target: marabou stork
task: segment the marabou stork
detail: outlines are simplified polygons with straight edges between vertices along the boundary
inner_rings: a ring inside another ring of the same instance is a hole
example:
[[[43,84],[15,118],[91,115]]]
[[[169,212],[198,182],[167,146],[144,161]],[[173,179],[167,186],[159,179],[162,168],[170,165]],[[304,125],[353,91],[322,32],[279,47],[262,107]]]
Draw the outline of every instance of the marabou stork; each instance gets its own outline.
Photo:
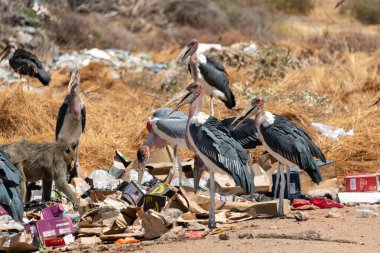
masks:
[[[49,74],[43,69],[43,65],[37,57],[29,52],[23,49],[17,49],[15,42],[10,42],[4,49],[1,53],[1,57],[0,62],[9,56],[10,56],[9,60],[9,64],[15,72],[21,75],[27,75],[32,77],[36,77],[44,86],[48,86],[51,79]]]
[[[174,152],[173,167],[170,172],[168,177],[167,182],[170,183],[172,179],[175,172],[175,164],[178,163],[179,177],[179,186],[182,186],[182,167],[181,162],[179,158],[177,150],[180,149],[186,149],[187,147],[185,139],[186,125],[188,118],[183,112],[177,111],[173,113],[168,117],[166,116],[171,112],[171,108],[163,108],[155,111],[152,116],[148,118],[147,125],[147,130],[149,131],[149,135],[147,141],[147,145],[150,149],[154,146],[160,148],[165,147],[168,143],[174,146]]]
[[[245,191],[250,193],[253,185],[253,180],[250,174],[246,169],[247,156],[242,146],[235,140],[231,136],[229,132],[217,119],[212,116],[206,118],[202,112],[200,112],[203,97],[205,90],[198,82],[190,84],[187,88],[187,93],[184,97],[178,104],[174,110],[175,110],[187,104],[191,104],[189,112],[188,122],[187,122],[185,139],[188,147],[195,151],[209,171],[210,177],[210,199],[209,228],[216,228],[215,217],[215,189],[214,172],[226,173],[233,177],[235,183]]]
[[[138,184],[141,184],[142,182],[144,171],[148,160],[150,156],[150,149],[147,145],[143,145],[138,149],[137,153],[138,167],[138,181],[137,179]]]
[[[194,82],[198,82],[198,76],[204,80],[204,86],[206,91],[210,96],[210,111],[212,117],[214,115],[213,102],[213,97],[216,97],[222,100],[227,107],[231,109],[236,105],[234,96],[229,86],[229,78],[227,73],[224,67],[210,58],[204,55],[197,52],[198,47],[199,43],[195,38],[186,46],[185,51],[181,57],[177,60],[177,64],[180,64],[184,61],[190,56],[188,67],[190,73],[192,77]]]
[[[24,211],[20,187],[19,186],[22,182],[22,178],[21,174],[17,168],[11,163],[8,156],[4,152],[0,150],[0,204],[8,213],[15,221],[22,222],[23,212]]]
[[[264,111],[264,100],[260,97],[252,100],[250,106],[244,110],[240,116],[236,118],[237,125],[244,122],[249,117],[252,115],[256,115],[256,128],[259,134],[259,139],[266,149],[278,162],[278,167],[276,185],[278,185],[278,179],[281,175],[280,192],[280,201],[279,214],[281,217],[284,215],[283,206],[285,186],[284,171],[282,168],[285,164],[287,167],[287,177],[288,185],[289,187],[290,173],[289,166],[297,166],[308,173],[314,183],[319,184],[322,180],[319,168],[313,157],[318,157],[321,161],[326,162],[326,160],[322,152],[316,144],[312,140],[305,130],[304,130],[291,121],[278,115],[274,115],[268,111]],[[277,191],[277,186],[275,189],[275,195]]]
[[[78,69],[75,68],[70,71],[70,79],[68,87],[69,92],[59,110],[57,121],[56,128],[55,136],[57,141],[61,140],[65,140],[69,143],[76,144],[76,156],[74,170],[70,177],[78,177],[80,168],[79,163],[79,154],[78,147],[81,140],[82,135],[84,131],[86,122],[86,109],[80,95],[80,75]]]

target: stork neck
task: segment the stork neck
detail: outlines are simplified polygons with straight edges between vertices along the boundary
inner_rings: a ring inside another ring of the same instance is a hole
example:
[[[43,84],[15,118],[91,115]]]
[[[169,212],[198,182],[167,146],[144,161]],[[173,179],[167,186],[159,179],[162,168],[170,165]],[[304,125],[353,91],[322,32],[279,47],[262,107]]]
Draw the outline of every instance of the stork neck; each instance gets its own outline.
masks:
[[[197,62],[197,56],[196,52],[192,54],[190,58],[190,63],[189,63],[190,65],[191,75],[193,79],[194,82],[197,82],[198,80]]]
[[[196,120],[197,116],[200,111],[202,107],[202,105],[204,90],[202,89],[201,93],[193,102],[190,107],[189,112],[188,120],[186,125],[186,129],[185,140],[188,148],[193,151],[195,150],[190,143],[189,138],[190,133],[189,130],[190,124],[194,123]]]
[[[70,108],[71,113],[73,113],[75,117],[79,118],[81,110],[81,104],[80,91],[78,86],[76,86],[71,89],[69,98]]]

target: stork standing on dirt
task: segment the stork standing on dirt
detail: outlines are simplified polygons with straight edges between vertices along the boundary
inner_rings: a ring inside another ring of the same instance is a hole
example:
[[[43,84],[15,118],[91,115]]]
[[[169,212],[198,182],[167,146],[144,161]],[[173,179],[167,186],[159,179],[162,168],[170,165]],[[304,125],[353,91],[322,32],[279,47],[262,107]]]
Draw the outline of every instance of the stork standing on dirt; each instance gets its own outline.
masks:
[[[195,39],[194,39],[186,46],[185,51],[182,56],[178,59],[177,64],[180,64],[184,61],[190,56],[188,67],[189,70],[194,82],[198,82],[198,77],[204,80],[203,84],[206,91],[210,96],[210,112],[211,116],[214,116],[213,102],[213,98],[216,97],[222,100],[227,107],[231,109],[236,105],[234,96],[229,86],[229,78],[227,73],[223,66],[210,58],[204,55],[197,52],[198,47],[200,43]]]
[[[154,112],[152,116],[148,118],[147,125],[147,130],[149,131],[149,135],[147,141],[147,145],[150,149],[154,146],[160,148],[164,147],[169,144],[173,146],[174,149],[173,166],[166,181],[169,183],[171,182],[175,172],[175,167],[178,163],[179,177],[179,186],[182,186],[182,167],[181,162],[178,155],[178,149],[187,149],[187,147],[185,139],[186,125],[188,118],[183,112],[177,111],[173,113],[168,117],[167,116],[172,110],[169,108],[162,108]]]
[[[242,146],[235,140],[231,137],[227,129],[213,116],[205,117],[204,113],[200,112],[201,108],[202,100],[205,90],[200,84],[195,82],[189,85],[186,89],[187,93],[184,97],[178,104],[174,110],[177,110],[181,107],[187,104],[191,104],[189,112],[188,122],[187,122],[185,139],[189,148],[196,152],[209,171],[210,177],[210,199],[209,228],[216,228],[215,215],[215,189],[214,172],[226,173],[233,177],[236,184],[241,187],[247,192],[251,192],[253,181],[251,176],[246,169],[247,156]]]
[[[78,69],[75,68],[70,71],[70,79],[68,87],[69,92],[59,110],[56,126],[56,130],[55,135],[57,141],[61,140],[65,140],[69,143],[76,144],[76,154],[75,165],[73,173],[70,177],[78,177],[80,168],[79,161],[79,144],[86,125],[86,109],[80,95],[80,75]]]
[[[10,42],[4,49],[1,53],[1,57],[0,62],[9,56],[9,64],[16,73],[20,74],[20,78],[21,80],[21,75],[25,75],[37,78],[44,86],[48,86],[51,79],[49,74],[44,70],[41,61],[34,55],[27,51],[23,49],[17,49],[15,42]]]
[[[244,110],[240,116],[236,118],[237,125],[241,124],[252,115],[255,115],[256,128],[258,132],[260,141],[268,152],[278,161],[278,167],[275,191],[276,196],[278,181],[281,175],[280,190],[280,200],[279,215],[281,218],[284,214],[284,204],[283,206],[285,187],[285,182],[283,166],[287,166],[287,179],[288,187],[289,189],[290,173],[289,166],[297,166],[308,173],[314,183],[319,184],[322,180],[319,167],[313,158],[313,156],[318,158],[322,161],[327,162],[322,152],[316,144],[312,140],[310,136],[301,128],[292,122],[278,115],[274,115],[269,112],[264,110],[264,100],[260,97],[252,100],[250,106]]]

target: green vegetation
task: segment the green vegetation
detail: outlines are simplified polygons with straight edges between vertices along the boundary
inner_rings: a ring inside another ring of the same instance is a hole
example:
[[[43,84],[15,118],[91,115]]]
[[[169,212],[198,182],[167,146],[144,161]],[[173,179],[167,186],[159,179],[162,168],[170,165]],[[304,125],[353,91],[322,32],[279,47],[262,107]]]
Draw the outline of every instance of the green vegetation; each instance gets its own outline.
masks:
[[[96,28],[92,28],[90,31],[91,35],[96,39],[98,39],[98,40],[102,38],[102,34],[101,31]]]

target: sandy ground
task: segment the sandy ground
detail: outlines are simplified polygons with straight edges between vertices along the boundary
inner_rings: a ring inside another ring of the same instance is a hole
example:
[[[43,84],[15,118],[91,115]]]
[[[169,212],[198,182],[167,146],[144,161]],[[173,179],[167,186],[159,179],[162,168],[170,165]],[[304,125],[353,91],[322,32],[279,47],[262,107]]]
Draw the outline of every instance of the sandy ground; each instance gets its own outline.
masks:
[[[311,252],[315,253],[330,252],[380,252],[380,243],[378,239],[380,232],[380,217],[372,218],[355,218],[355,207],[346,207],[339,210],[342,215],[342,218],[326,218],[325,216],[329,211],[328,209],[322,210],[315,210],[309,211],[310,217],[309,221],[298,222],[294,219],[290,218],[286,219],[257,219],[244,222],[237,224],[238,229],[226,232],[229,236],[229,240],[220,240],[218,235],[209,235],[203,239],[177,241],[151,245],[143,247],[136,252],[152,253],[157,252],[178,253],[195,252],[200,253],[221,252],[300,252],[304,253]],[[317,241],[313,241],[282,239],[260,239],[256,238],[248,239],[239,239],[238,234],[249,233],[255,235],[263,233],[288,234],[297,234],[311,230],[322,233],[323,237],[335,240],[340,239],[351,240],[358,243],[344,243]]]

